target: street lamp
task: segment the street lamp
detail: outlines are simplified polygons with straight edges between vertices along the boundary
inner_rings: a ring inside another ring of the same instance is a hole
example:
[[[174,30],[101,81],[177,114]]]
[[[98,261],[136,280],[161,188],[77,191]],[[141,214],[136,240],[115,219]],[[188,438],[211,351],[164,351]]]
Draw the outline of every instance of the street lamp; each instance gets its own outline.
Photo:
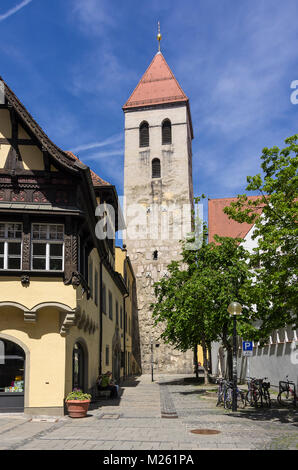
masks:
[[[236,302],[231,302],[228,307],[228,309],[227,309],[229,313],[233,318],[233,392],[232,407],[232,411],[237,411],[237,350],[236,352],[237,344],[237,338],[236,323],[237,315],[241,315],[242,309],[242,307],[240,303]]]

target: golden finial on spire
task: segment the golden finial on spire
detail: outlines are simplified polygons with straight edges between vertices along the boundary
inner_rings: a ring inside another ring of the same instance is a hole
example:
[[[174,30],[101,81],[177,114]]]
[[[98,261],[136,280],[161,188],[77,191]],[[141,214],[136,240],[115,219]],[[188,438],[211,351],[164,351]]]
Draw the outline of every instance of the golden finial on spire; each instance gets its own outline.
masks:
[[[160,22],[158,22],[158,30],[157,39],[159,44],[158,46],[158,50],[160,53],[160,42],[162,38],[160,31]]]

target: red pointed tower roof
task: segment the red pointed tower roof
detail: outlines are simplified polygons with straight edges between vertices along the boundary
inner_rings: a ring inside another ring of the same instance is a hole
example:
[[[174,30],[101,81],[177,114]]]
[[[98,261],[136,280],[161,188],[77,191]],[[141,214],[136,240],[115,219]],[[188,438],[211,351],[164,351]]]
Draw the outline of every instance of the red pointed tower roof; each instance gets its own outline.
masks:
[[[123,110],[151,105],[170,103],[183,102],[188,103],[188,98],[183,91],[167,63],[161,52],[158,52],[154,57],[151,63],[140,81],[128,100],[123,107]]]

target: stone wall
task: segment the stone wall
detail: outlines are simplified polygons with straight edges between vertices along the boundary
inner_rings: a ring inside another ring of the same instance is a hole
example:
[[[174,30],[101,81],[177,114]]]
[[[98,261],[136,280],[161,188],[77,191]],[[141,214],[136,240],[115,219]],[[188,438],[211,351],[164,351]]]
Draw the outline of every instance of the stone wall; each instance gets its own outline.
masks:
[[[193,369],[193,352],[182,353],[160,341],[161,325],[154,327],[149,304],[155,301],[153,284],[166,274],[168,264],[173,260],[179,258],[180,248],[180,239],[184,238],[191,230],[193,192],[192,179],[192,161],[189,117],[186,104],[172,106],[163,106],[125,112],[125,149],[124,188],[125,204],[124,211],[127,228],[124,242],[135,272],[136,280],[142,365],[143,374],[151,371],[151,340],[154,344],[153,353],[156,371],[166,373],[191,373]],[[162,145],[161,134],[161,125],[165,118],[171,119],[172,127],[172,144]],[[149,147],[139,147],[139,126],[145,119],[149,124]],[[153,158],[159,158],[161,163],[161,178],[152,178],[151,163]],[[160,346],[156,347],[157,342]]]

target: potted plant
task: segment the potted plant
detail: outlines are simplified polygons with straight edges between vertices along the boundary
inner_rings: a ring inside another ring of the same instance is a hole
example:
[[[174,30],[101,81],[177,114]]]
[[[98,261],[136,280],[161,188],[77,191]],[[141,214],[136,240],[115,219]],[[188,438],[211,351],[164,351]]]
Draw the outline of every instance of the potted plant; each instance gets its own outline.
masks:
[[[83,391],[79,389],[75,389],[67,395],[66,399],[66,403],[68,411],[69,416],[73,418],[81,418],[86,416],[89,406],[91,399],[91,395],[87,393],[83,393]]]

